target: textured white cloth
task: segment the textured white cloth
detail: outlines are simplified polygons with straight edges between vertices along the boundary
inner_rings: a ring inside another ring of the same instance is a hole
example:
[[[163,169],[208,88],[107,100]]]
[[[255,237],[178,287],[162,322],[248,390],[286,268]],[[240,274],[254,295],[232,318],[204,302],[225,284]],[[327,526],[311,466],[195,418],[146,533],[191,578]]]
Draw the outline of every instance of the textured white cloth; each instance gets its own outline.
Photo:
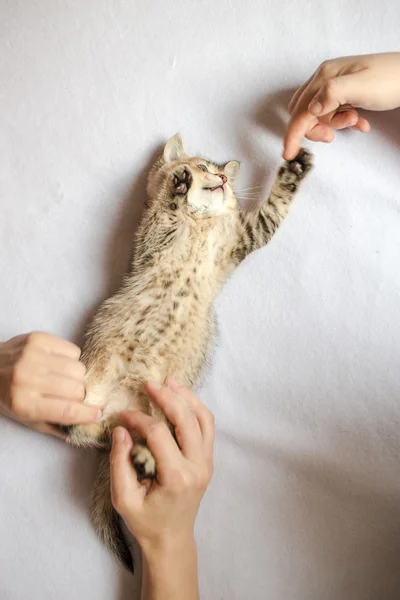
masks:
[[[315,145],[315,169],[301,190],[289,217],[271,244],[245,261],[224,289],[217,303],[220,334],[213,364],[198,394],[217,415],[216,471],[198,520],[201,592],[203,600],[390,600],[400,597],[400,374],[400,296],[399,111],[372,116],[372,134],[341,133],[332,146]],[[131,236],[144,198],[144,171],[158,145],[179,130],[190,149],[218,160],[240,159],[242,165],[238,187],[267,186],[279,162],[289,91],[304,80],[325,57],[399,49],[398,7],[390,1],[296,2],[264,0],[175,1],[91,0],[0,0],[1,138],[1,254],[0,339],[33,329],[43,329],[78,341],[86,321],[100,300],[115,290],[129,261]],[[115,564],[92,532],[87,513],[87,498],[92,482],[95,457],[1,420],[0,425],[0,594],[1,600],[130,600],[138,583]]]

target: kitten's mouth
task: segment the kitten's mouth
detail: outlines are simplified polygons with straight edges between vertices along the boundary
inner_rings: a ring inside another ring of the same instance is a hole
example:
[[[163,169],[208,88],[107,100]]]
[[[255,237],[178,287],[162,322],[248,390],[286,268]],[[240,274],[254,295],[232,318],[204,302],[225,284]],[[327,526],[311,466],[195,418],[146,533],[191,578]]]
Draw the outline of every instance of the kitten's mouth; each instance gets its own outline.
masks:
[[[214,187],[210,187],[204,188],[203,189],[211,191],[216,191],[218,189],[222,189],[220,190],[224,191],[224,184],[219,185]]]

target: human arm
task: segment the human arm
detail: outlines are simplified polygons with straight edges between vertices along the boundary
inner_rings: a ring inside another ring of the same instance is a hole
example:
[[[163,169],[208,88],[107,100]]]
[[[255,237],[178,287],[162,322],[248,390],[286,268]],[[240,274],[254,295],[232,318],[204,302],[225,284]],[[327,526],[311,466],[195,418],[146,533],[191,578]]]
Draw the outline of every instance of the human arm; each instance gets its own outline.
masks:
[[[85,395],[84,381],[85,367],[79,360],[81,350],[70,342],[47,333],[36,332],[20,335],[0,344],[0,413],[38,431],[61,437],[60,433],[50,424],[61,424],[90,423],[100,417],[96,408],[84,406],[82,402]]]
[[[302,137],[315,141],[331,142],[334,138],[333,129],[353,128],[365,133],[371,129],[368,120],[358,114],[357,108],[378,111],[390,110],[400,106],[400,52],[344,57],[324,61],[315,72],[295,93],[289,105],[291,117],[287,130],[284,143],[284,158],[290,160],[295,157],[299,149]]]
[[[111,458],[111,487],[113,504],[138,542],[141,547],[144,561],[142,595],[142,600],[198,600],[197,550],[194,538],[194,525],[201,499],[211,478],[213,465],[214,421],[210,412],[191,391],[169,380],[164,387],[148,384],[147,389],[152,398],[175,427],[176,441],[165,424],[139,412],[122,414],[126,427],[139,433],[145,440],[157,463],[157,479],[139,484],[130,457],[132,439],[125,428],[119,427],[114,431]]]

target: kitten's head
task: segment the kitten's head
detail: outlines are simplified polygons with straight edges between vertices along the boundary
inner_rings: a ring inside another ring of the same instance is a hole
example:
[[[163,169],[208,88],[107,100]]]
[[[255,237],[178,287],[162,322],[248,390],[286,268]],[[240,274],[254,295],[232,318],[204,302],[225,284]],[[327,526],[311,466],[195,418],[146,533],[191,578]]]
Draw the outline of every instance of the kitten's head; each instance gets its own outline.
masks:
[[[150,173],[148,183],[148,193],[150,200],[164,203],[164,209],[173,212],[181,211],[194,218],[203,219],[222,215],[236,209],[237,202],[234,192],[235,180],[239,170],[239,162],[231,161],[221,166],[202,158],[188,156],[181,136],[177,134],[169,140],[164,149],[162,157],[154,166]]]

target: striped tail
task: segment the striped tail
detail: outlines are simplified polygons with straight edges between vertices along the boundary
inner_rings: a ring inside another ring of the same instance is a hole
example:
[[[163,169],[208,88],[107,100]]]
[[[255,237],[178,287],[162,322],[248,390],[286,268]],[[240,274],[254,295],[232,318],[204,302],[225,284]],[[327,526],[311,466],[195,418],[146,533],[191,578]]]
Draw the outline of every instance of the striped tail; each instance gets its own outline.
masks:
[[[95,530],[97,534],[107,548],[129,572],[134,573],[134,565],[132,556],[128,545],[125,539],[119,516],[112,504],[111,498],[109,456],[107,452],[100,453],[100,460],[97,474],[91,498],[92,520]]]

